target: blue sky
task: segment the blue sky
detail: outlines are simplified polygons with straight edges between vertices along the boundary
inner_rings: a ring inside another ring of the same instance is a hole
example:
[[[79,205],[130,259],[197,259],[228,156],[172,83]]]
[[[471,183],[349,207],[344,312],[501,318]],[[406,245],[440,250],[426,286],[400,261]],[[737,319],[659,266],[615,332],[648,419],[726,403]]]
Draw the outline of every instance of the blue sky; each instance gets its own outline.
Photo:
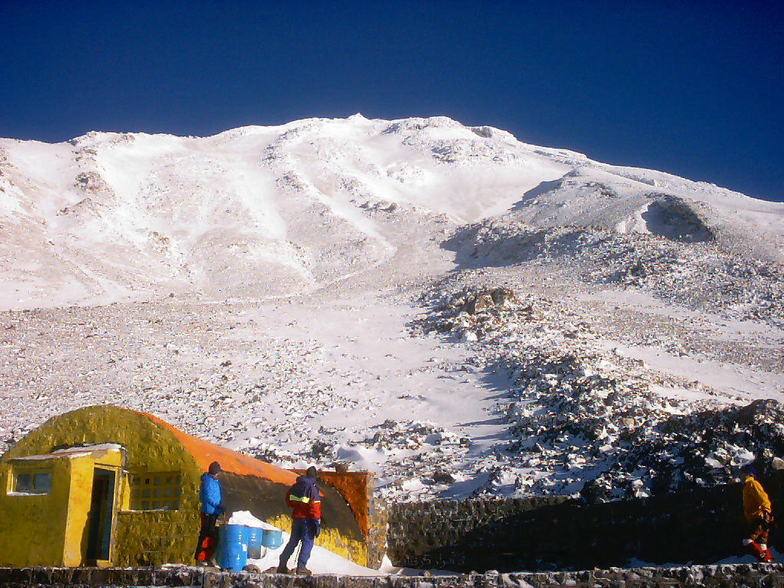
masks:
[[[756,197],[784,202],[784,2],[627,1],[533,2],[209,2],[107,2],[0,0],[0,136],[58,142],[93,130],[162,132],[202,136],[249,124],[277,124],[311,116],[344,117],[359,111],[369,118],[446,115],[471,125],[486,124],[509,130],[525,142],[578,150],[599,161],[654,168],[735,189]]]

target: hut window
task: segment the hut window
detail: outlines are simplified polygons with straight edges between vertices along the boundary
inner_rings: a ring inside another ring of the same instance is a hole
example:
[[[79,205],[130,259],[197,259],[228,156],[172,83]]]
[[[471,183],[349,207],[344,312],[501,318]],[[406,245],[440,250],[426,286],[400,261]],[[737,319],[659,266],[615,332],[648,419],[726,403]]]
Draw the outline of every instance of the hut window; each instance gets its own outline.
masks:
[[[15,473],[13,493],[26,494],[48,494],[51,489],[51,473],[44,471],[21,471]]]
[[[180,504],[181,482],[181,475],[177,472],[152,472],[132,474],[130,478],[130,488],[131,492],[130,501],[131,510],[145,511],[150,510],[178,510]]]

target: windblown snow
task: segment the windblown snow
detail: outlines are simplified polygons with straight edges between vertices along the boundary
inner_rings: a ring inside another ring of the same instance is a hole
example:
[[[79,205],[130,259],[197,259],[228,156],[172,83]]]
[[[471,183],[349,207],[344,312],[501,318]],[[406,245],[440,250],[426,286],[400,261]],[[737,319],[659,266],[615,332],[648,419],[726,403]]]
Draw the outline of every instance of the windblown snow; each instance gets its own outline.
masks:
[[[195,434],[285,466],[343,463],[376,471],[381,493],[395,499],[481,495],[578,494],[589,500],[610,500],[726,481],[741,463],[755,458],[771,465],[784,451],[784,220],[784,204],[760,201],[708,183],[691,181],[661,172],[599,163],[572,151],[532,146],[497,128],[466,126],[444,117],[373,121],[358,115],[346,119],[308,119],[274,127],[243,127],[205,138],[93,132],[59,145],[0,138],[0,439],[6,447],[51,416],[83,405],[111,403],[152,412]]]

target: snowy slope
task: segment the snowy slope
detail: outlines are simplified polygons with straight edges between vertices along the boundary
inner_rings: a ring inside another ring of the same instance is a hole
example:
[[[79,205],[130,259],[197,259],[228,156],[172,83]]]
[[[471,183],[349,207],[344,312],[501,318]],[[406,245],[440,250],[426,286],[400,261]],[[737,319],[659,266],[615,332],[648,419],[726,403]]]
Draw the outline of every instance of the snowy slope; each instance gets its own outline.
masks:
[[[577,153],[522,144],[508,133],[487,127],[467,127],[445,117],[393,121],[369,120],[357,115],[346,119],[307,119],[276,127],[243,127],[205,138],[136,134],[92,133],[58,145],[0,139],[0,278],[5,283],[0,308],[104,302],[188,291],[210,297],[275,295],[314,289],[389,260],[399,246],[400,223],[411,224],[437,214],[455,225],[508,213],[535,226],[594,225],[626,232],[637,231],[695,240],[714,239],[766,259],[782,259],[784,205],[761,202],[712,186],[652,171],[598,164]]]
[[[448,118],[369,120],[357,115],[347,119],[309,119],[275,127],[243,127],[205,138],[95,132],[58,145],[0,139],[0,451],[51,416],[85,405],[111,403],[154,413],[189,432],[286,467],[345,462],[377,472],[379,491],[391,499],[565,493],[603,500],[724,482],[751,456],[784,456],[781,401],[784,397],[784,204],[758,201],[722,188],[650,170],[606,165],[571,151],[531,146],[498,129],[464,126]],[[487,301],[501,291],[502,303]]]
[[[784,257],[784,218],[781,204],[759,201],[704,182],[694,182],[657,171],[590,163],[575,168],[556,181],[543,183],[525,195],[510,215],[517,220],[541,227],[576,225],[600,227],[624,233],[631,232],[659,235],[675,240],[690,242],[716,241],[728,250],[762,259],[781,261]]]

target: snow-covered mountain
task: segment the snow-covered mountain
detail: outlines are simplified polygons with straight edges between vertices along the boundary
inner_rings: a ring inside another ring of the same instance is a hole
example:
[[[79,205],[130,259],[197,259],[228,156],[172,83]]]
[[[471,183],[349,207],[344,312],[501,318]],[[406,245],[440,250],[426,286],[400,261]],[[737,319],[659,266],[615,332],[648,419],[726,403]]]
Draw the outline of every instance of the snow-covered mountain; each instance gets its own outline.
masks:
[[[358,115],[345,119],[309,119],[275,127],[245,127],[205,138],[94,132],[59,145],[0,138],[0,450],[54,414],[89,404],[112,403],[155,413],[187,431],[284,466],[346,462],[376,471],[381,493],[396,499],[436,496],[570,494],[600,501],[724,482],[751,458],[784,467],[784,409],[784,204],[760,201],[708,184],[655,171],[601,164],[575,152],[529,145],[496,128],[464,126],[448,118],[369,120]]]
[[[366,119],[359,114],[346,119],[309,119],[275,127],[243,127],[205,138],[139,134],[91,133],[61,144],[0,139],[0,278],[4,284],[0,305],[9,308],[103,302],[193,291],[209,297],[276,295],[313,289],[388,261],[400,246],[401,232],[410,243],[412,225],[442,221],[453,226],[503,215],[536,227],[567,225],[597,226],[619,232],[652,233],[683,241],[716,241],[726,248],[770,260],[784,260],[784,205],[755,200],[706,183],[694,182],[659,172],[600,164],[574,152],[524,144],[505,131],[487,127],[467,127],[445,117],[391,121]]]

